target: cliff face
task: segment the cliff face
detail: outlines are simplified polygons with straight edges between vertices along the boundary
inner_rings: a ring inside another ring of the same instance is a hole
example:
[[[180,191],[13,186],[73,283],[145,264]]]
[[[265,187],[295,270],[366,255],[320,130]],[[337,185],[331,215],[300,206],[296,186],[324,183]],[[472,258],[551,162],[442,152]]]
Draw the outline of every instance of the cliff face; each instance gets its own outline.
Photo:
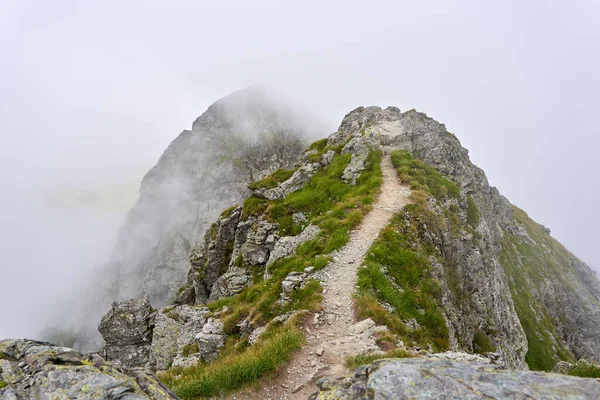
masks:
[[[218,101],[193,123],[192,130],[182,132],[168,147],[155,167],[150,170],[143,179],[138,203],[130,212],[121,231],[111,260],[114,270],[114,299],[124,299],[148,294],[153,304],[163,305],[172,298],[179,285],[184,282],[190,250],[200,244],[206,227],[214,221],[222,209],[238,202],[248,195],[248,184],[278,169],[295,165],[309,138],[320,137],[326,132],[323,127],[301,115],[283,100],[262,87],[250,87]]]
[[[248,184],[280,168],[290,168],[294,166],[309,140],[327,135],[327,129],[302,109],[265,87],[253,86],[232,94],[214,103],[193,124],[192,129],[183,131],[167,148],[156,165],[144,177],[141,185],[139,201],[129,213],[119,233],[117,243],[97,285],[103,288],[95,299],[93,309],[106,312],[113,301],[148,295],[153,305],[164,305],[174,298],[178,288],[185,280],[189,267],[189,251],[201,244],[205,230],[224,208],[239,202],[249,194]],[[84,330],[80,333],[77,347],[86,350],[98,347],[88,335],[94,335]]]

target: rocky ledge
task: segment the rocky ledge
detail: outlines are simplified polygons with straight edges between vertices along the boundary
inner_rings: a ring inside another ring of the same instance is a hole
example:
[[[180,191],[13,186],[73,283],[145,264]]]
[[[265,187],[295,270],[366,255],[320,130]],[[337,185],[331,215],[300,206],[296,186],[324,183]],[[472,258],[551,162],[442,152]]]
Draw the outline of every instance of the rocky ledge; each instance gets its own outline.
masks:
[[[9,400],[32,399],[115,399],[130,400],[153,399],[158,400],[179,398],[156,379],[154,375],[146,370],[135,368],[130,369],[108,362],[96,354],[85,356],[72,349],[32,340],[2,340],[0,344],[0,398]]]
[[[353,378],[321,379],[317,384],[320,390],[311,396],[310,400],[319,400],[398,399],[572,399],[600,399],[600,380],[581,378],[557,374],[505,369],[500,365],[495,365],[480,361],[455,361],[437,358],[414,358],[412,359],[391,359],[375,361],[372,365],[359,367]]]

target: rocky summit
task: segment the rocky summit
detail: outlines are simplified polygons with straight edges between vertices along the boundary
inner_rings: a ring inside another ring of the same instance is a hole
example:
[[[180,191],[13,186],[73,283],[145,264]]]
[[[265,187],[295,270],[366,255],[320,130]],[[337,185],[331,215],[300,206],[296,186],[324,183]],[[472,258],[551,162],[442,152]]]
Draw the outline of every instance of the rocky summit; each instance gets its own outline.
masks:
[[[208,398],[262,399],[543,398],[598,399],[600,393],[600,284],[594,272],[553,238],[547,228],[534,221],[489,184],[484,172],[470,161],[468,152],[445,126],[415,109],[404,112],[395,107],[360,107],[347,114],[336,132],[308,145],[305,138],[324,136],[319,124],[307,120],[260,88],[240,91],[213,104],[192,126],[175,139],[142,183],[141,196],[121,230],[101,291],[104,316],[98,317],[101,340],[95,345],[81,333],[77,347],[94,351],[86,356],[69,349],[32,341],[5,341],[0,343],[0,395],[20,399],[44,391],[62,398],[165,398],[176,395],[185,399]],[[55,374],[69,374],[69,383]]]

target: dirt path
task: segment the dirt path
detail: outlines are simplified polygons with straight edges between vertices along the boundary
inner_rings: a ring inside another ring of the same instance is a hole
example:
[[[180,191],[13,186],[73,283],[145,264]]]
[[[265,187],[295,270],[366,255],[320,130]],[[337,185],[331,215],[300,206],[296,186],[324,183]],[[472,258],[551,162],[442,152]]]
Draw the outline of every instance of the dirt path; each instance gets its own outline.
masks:
[[[401,184],[388,156],[384,155],[381,163],[383,178],[381,192],[371,212],[367,214],[359,228],[352,232],[349,243],[334,254],[334,261],[321,271],[316,273],[315,277],[321,280],[324,288],[323,312],[312,317],[306,329],[307,341],[301,350],[295,354],[291,361],[270,381],[262,382],[260,389],[236,394],[231,398],[253,400],[306,399],[316,388],[314,381],[321,376],[336,376],[349,373],[344,365],[345,359],[348,355],[378,350],[374,339],[364,329],[364,324],[356,324],[353,315],[353,303],[352,298],[356,284],[357,270],[366,252],[378,235],[381,229],[387,225],[393,215],[409,202],[410,188]]]

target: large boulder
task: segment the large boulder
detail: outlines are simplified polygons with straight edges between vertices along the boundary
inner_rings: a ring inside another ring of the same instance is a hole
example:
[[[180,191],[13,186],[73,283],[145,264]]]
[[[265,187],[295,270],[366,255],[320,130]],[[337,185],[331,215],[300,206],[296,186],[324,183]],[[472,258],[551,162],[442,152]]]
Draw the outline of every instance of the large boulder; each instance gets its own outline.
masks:
[[[153,399],[157,400],[176,399],[178,397],[166,387],[151,373],[142,369],[130,369],[116,366],[97,355],[85,356],[72,349],[32,340],[0,340],[0,398],[9,400],[30,399],[126,399],[130,400]]]
[[[113,303],[110,311],[101,318],[98,328],[106,344],[100,351],[101,356],[110,361],[118,361],[128,367],[142,367],[148,363],[151,343],[155,320],[155,313],[150,304],[148,296],[142,298]]]
[[[353,378],[325,379],[318,381],[320,391],[310,396],[312,400],[405,399],[545,399],[600,399],[600,380],[589,379],[549,373],[504,369],[500,366],[479,362],[460,362],[441,359],[415,358],[413,359],[397,359],[379,360],[368,366],[361,366]]]
[[[186,305],[165,307],[159,310],[155,319],[155,326],[153,332],[150,354],[150,368],[157,370],[165,370],[172,366],[187,365],[192,365],[197,363],[198,346],[194,337],[201,332],[207,321],[208,308],[199,308]]]

